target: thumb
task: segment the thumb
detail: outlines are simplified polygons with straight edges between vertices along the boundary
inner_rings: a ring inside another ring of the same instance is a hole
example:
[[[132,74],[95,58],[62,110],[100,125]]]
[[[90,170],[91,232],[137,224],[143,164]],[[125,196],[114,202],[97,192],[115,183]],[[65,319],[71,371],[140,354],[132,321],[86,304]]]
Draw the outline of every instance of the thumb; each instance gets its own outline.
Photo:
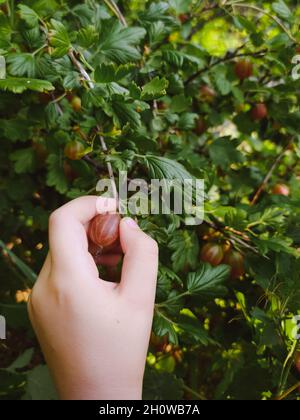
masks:
[[[125,218],[121,220],[120,229],[120,238],[121,244],[124,254],[121,283],[120,285],[122,292],[130,297],[142,302],[153,304],[155,299],[155,295],[158,266],[158,247],[156,241],[142,231],[134,220],[130,218]]]

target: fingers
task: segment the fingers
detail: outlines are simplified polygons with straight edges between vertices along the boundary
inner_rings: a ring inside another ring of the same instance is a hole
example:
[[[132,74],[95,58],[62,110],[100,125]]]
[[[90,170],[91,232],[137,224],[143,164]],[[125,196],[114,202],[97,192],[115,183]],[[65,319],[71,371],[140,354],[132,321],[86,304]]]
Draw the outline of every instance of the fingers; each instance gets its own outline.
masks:
[[[57,266],[61,269],[65,269],[75,271],[80,270],[80,272],[84,271],[87,266],[90,266],[91,259],[88,250],[88,242],[86,232],[86,226],[96,215],[101,213],[112,212],[116,210],[116,201],[112,199],[93,196],[87,196],[76,199],[70,202],[57,210],[51,215],[49,223],[49,238],[52,261],[53,265]],[[93,266],[93,273],[96,271]]]
[[[158,248],[157,243],[140,229],[133,219],[126,218],[121,221],[120,228],[120,239],[122,248],[125,255],[122,270],[122,277],[120,286],[121,292],[125,294],[131,299],[146,303],[154,304],[156,285],[158,266]]]

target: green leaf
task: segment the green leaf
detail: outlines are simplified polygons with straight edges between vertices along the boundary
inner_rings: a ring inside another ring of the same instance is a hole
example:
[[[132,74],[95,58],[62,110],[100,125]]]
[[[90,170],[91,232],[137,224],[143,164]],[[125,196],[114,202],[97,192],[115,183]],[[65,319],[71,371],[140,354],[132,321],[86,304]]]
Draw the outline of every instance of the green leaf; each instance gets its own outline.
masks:
[[[244,158],[240,151],[236,149],[235,143],[227,138],[221,138],[216,140],[210,145],[209,149],[209,153],[212,160],[215,164],[220,166],[224,169],[226,169],[233,163],[239,163],[243,162]]]
[[[27,90],[31,90],[41,92],[45,92],[50,91],[55,89],[53,85],[49,81],[36,79],[10,77],[0,81],[0,90],[5,90],[20,94]]]
[[[168,319],[165,315],[158,311],[156,311],[155,314],[153,324],[153,330],[155,334],[159,337],[164,337],[162,336],[168,335],[169,341],[174,344],[178,346],[178,337],[175,329],[175,325],[172,320]]]
[[[283,0],[278,0],[272,4],[272,8],[281,18],[289,20],[292,16],[292,13],[288,6],[287,5]]]
[[[125,63],[129,61],[134,61],[140,59],[140,53],[137,46],[146,34],[145,28],[135,27],[131,27],[125,28],[117,21],[114,19],[103,23],[103,28],[100,37],[99,54],[103,55],[112,60],[121,63]]]
[[[55,59],[56,58],[62,57],[68,53],[71,47],[71,44],[67,29],[66,28],[62,23],[54,19],[51,19],[51,24],[53,28],[49,33],[51,46],[52,45],[54,48],[52,55]]]
[[[181,230],[174,233],[169,242],[168,246],[173,252],[171,258],[173,264],[173,268],[175,272],[177,272],[187,268],[195,268],[198,261],[199,255],[199,244],[197,236],[194,232],[190,232],[186,230]]]
[[[190,107],[192,102],[191,98],[187,96],[184,94],[179,94],[181,95],[174,96],[172,99],[172,101],[170,107],[171,112],[177,113],[181,113],[185,111]]]
[[[64,173],[63,167],[60,157],[55,154],[50,154],[47,160],[48,167],[47,184],[47,185],[55,188],[59,193],[63,194],[67,192],[68,188],[68,183],[66,177]]]
[[[37,13],[34,10],[27,6],[23,4],[19,4],[18,6],[20,13],[20,15],[21,19],[25,20],[25,21],[29,27],[33,27],[39,24],[39,17]]]
[[[192,2],[192,0],[169,0],[169,3],[171,7],[175,10],[177,14],[185,13],[189,11],[189,8]]]
[[[77,41],[80,46],[84,48],[89,48],[93,46],[98,40],[99,39],[99,35],[94,25],[90,25],[85,28],[80,29],[77,36]]]
[[[196,342],[204,346],[212,345],[216,344],[215,340],[209,337],[208,332],[204,329],[199,320],[195,317],[187,316],[184,314],[187,310],[183,309],[179,318],[177,324],[181,331],[181,335],[185,333],[192,337]]]
[[[27,265],[18,257],[10,250],[7,248],[4,242],[0,240],[0,248],[7,253],[11,260],[13,264],[17,265],[16,266],[19,270],[25,277],[27,279],[28,283],[29,286],[33,286],[36,280],[37,276],[28,265]]]
[[[28,53],[14,53],[16,54],[12,54],[8,55],[7,60],[8,65],[9,63],[8,72],[14,76],[26,76],[30,78],[34,78],[36,73],[35,59],[33,55]]]
[[[112,63],[108,64],[103,63],[99,66],[98,66],[95,72],[95,81],[98,83],[107,83],[116,82],[122,79],[132,72],[132,71],[136,66],[133,64],[120,65],[118,66]]]
[[[30,172],[33,172],[35,168],[36,159],[34,150],[30,147],[31,148],[21,149],[14,152],[10,155],[11,160],[14,162],[14,168],[16,173],[19,174]]]
[[[147,167],[149,174],[152,179],[170,179],[168,180],[176,179],[182,181],[189,179],[193,179],[193,176],[179,163],[174,160],[168,158],[152,155],[150,154],[143,157],[143,160]]]
[[[158,99],[159,98],[166,95],[166,90],[168,86],[169,82],[166,78],[162,78],[156,77],[148,83],[142,88],[142,99],[147,101],[148,100]]]
[[[136,110],[136,106],[133,104],[126,103],[120,100],[121,101],[115,101],[111,104],[112,114],[116,125],[120,127],[122,127],[128,124],[135,128],[138,128],[141,124],[141,119],[140,115]]]
[[[198,294],[206,296],[217,296],[222,295],[226,292],[226,288],[222,284],[229,276],[231,270],[229,266],[225,265],[220,265],[216,267],[213,267],[209,264],[203,264],[200,270],[194,273],[191,273],[188,275],[187,284],[188,291],[192,294]]]
[[[57,392],[56,391],[51,377],[47,365],[41,365],[36,367],[28,373],[27,378],[27,383],[26,394],[24,399],[29,400],[58,400]]]
[[[28,366],[32,358],[34,353],[34,349],[30,348],[32,349],[28,349],[23,353],[9,366],[8,370],[11,371],[15,371],[15,370],[24,368]]]

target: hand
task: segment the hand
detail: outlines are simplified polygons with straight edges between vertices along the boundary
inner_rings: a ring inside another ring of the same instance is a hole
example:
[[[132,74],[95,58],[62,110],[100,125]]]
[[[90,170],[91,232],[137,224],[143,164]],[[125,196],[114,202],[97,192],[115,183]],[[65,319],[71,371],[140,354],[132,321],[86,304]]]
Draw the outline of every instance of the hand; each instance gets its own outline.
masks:
[[[97,266],[88,251],[87,229],[89,223],[97,214],[114,211],[117,203],[113,200],[90,196],[77,199],[56,210],[50,217],[49,228],[50,251],[29,300],[29,314],[60,395],[61,399],[85,399],[89,400],[106,399],[141,399],[142,384],[153,316],[158,263],[158,248],[156,242],[140,230],[134,219],[126,218],[120,222],[120,241],[124,256],[121,280],[120,284],[109,283],[99,278]],[[115,263],[117,257],[107,255],[103,257],[103,264]]]

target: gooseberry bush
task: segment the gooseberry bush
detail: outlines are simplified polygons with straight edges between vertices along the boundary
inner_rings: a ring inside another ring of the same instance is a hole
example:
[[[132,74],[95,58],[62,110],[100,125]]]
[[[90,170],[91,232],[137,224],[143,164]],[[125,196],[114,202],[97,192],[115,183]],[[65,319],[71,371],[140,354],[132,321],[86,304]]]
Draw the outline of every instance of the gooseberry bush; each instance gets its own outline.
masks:
[[[55,399],[56,395],[27,318],[26,301],[47,252],[47,223],[50,212],[69,200],[87,194],[94,194],[97,180],[108,177],[108,170],[112,170],[117,181],[120,171],[127,171],[130,179],[172,179],[195,178],[205,180],[205,218],[199,227],[184,224],[184,215],[139,215],[141,228],[157,240],[160,247],[160,263],[155,313],[144,384],[144,399],[299,399],[299,348],[293,319],[300,311],[300,163],[300,111],[299,107],[300,77],[295,69],[300,41],[299,30],[300,6],[293,0],[256,1],[136,0],[72,1],[56,0],[0,0],[0,165],[1,169],[0,232],[1,259],[0,312],[7,321],[7,339],[0,341],[0,399]],[[100,266],[101,276],[110,276]]]

